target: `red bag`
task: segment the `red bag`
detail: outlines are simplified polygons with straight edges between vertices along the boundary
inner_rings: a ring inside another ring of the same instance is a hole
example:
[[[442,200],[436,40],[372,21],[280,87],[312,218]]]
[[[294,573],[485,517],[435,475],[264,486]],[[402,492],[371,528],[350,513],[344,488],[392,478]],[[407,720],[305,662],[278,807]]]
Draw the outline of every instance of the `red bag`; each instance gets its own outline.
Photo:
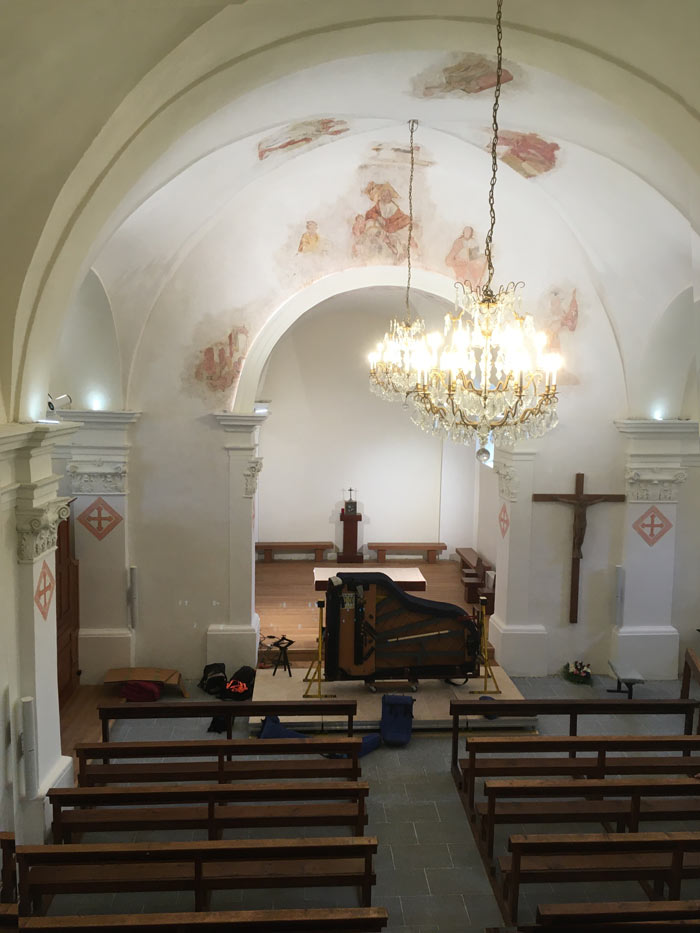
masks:
[[[127,701],[138,702],[144,702],[155,701],[160,698],[162,691],[162,684],[146,681],[129,681],[122,685],[119,692],[121,697],[125,697]]]

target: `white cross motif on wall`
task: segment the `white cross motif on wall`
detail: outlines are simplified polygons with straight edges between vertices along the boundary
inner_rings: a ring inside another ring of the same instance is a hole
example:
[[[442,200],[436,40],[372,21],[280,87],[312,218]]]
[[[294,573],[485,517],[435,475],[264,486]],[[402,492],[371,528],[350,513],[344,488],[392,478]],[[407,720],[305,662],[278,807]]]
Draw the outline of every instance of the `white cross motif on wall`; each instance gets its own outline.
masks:
[[[639,518],[633,523],[633,528],[650,547],[654,546],[673,526],[671,521],[655,506],[652,506]]]

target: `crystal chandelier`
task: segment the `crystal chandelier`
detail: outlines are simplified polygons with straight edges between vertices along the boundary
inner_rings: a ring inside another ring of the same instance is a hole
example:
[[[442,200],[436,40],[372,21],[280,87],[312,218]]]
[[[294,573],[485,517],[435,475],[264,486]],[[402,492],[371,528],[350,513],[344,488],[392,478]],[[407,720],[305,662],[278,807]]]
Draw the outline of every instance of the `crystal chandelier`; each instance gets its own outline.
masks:
[[[519,293],[523,282],[511,283],[493,290],[492,240],[496,221],[494,195],[497,175],[498,114],[502,72],[502,0],[497,0],[497,76],[493,108],[491,154],[492,170],[489,191],[490,226],[484,246],[489,277],[482,287],[468,281],[455,283],[455,308],[445,316],[444,336],[438,333],[427,334],[423,320],[411,320],[410,310],[412,203],[415,121],[411,121],[411,171],[409,189],[409,238],[407,250],[408,272],[405,321],[392,320],[389,331],[370,357],[370,389],[388,401],[401,401],[415,423],[425,431],[466,444],[478,439],[477,457],[484,462],[490,458],[485,446],[490,435],[499,446],[511,447],[517,440],[541,436],[557,424],[557,371],[563,362],[558,354],[546,351],[547,334],[536,331],[532,315],[521,313]]]

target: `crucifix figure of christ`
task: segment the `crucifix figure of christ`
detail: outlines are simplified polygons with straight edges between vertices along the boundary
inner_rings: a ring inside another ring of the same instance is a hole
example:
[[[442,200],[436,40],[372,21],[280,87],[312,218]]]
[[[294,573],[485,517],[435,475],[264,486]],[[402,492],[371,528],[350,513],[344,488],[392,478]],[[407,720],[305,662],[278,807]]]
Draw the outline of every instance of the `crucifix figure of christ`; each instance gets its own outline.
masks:
[[[622,502],[626,501],[626,496],[619,494],[584,494],[584,473],[577,473],[575,481],[575,492],[571,494],[533,494],[532,500],[542,502],[559,502],[573,507],[574,516],[571,565],[570,607],[569,616],[570,623],[576,623],[578,619],[579,577],[583,543],[587,524],[587,507],[603,502]]]

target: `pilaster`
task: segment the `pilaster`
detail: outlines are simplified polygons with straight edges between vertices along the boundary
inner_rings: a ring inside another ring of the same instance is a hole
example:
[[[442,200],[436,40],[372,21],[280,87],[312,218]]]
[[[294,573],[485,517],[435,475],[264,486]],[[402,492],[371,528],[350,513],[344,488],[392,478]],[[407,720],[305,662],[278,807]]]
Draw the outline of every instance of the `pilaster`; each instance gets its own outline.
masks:
[[[496,447],[494,458],[494,469],[498,476],[499,493],[497,521],[499,529],[496,563],[497,580],[494,611],[490,621],[489,637],[494,647],[496,660],[512,675],[544,676],[547,672],[547,632],[542,624],[530,620],[530,555],[532,522],[532,499],[535,451],[527,449],[506,450]]]
[[[57,462],[61,460],[64,490],[71,495],[75,554],[80,563],[80,614],[79,653],[83,684],[100,683],[109,667],[133,667],[135,655],[135,603],[129,600],[128,491],[129,429],[140,418],[140,412],[80,411],[58,412],[82,424],[69,444],[56,449]]]
[[[243,664],[256,665],[259,636],[259,620],[254,607],[255,577],[254,526],[255,498],[259,473],[262,469],[262,459],[257,455],[259,427],[266,419],[266,414],[234,414],[226,412],[214,415],[219,426],[226,434],[224,448],[227,452],[229,467],[228,502],[229,518],[229,618],[227,623],[210,625],[207,631],[207,661],[224,660],[232,671]]]
[[[687,464],[697,461],[700,446],[697,422],[675,420],[659,421],[631,419],[615,422],[627,443],[626,464],[627,501],[625,505],[624,556],[624,587],[618,621],[611,635],[610,654],[612,659],[636,668],[642,675],[651,679],[675,679],[678,675],[679,633],[671,624],[673,591],[678,493],[687,476]]]
[[[65,441],[77,428],[76,424],[52,422],[22,426],[25,434],[15,436],[13,497],[15,505],[16,550],[15,603],[17,608],[13,659],[16,671],[11,698],[15,735],[21,731],[20,696],[28,696],[34,699],[36,719],[36,763],[31,768],[37,774],[38,794],[31,797],[23,779],[27,764],[23,754],[19,755],[15,787],[15,813],[17,838],[23,842],[43,842],[46,826],[43,797],[49,787],[73,783],[73,760],[61,754],[56,655],[56,606],[55,553],[58,525],[69,515],[68,498],[57,496],[59,479],[52,471],[52,460],[56,443]]]

